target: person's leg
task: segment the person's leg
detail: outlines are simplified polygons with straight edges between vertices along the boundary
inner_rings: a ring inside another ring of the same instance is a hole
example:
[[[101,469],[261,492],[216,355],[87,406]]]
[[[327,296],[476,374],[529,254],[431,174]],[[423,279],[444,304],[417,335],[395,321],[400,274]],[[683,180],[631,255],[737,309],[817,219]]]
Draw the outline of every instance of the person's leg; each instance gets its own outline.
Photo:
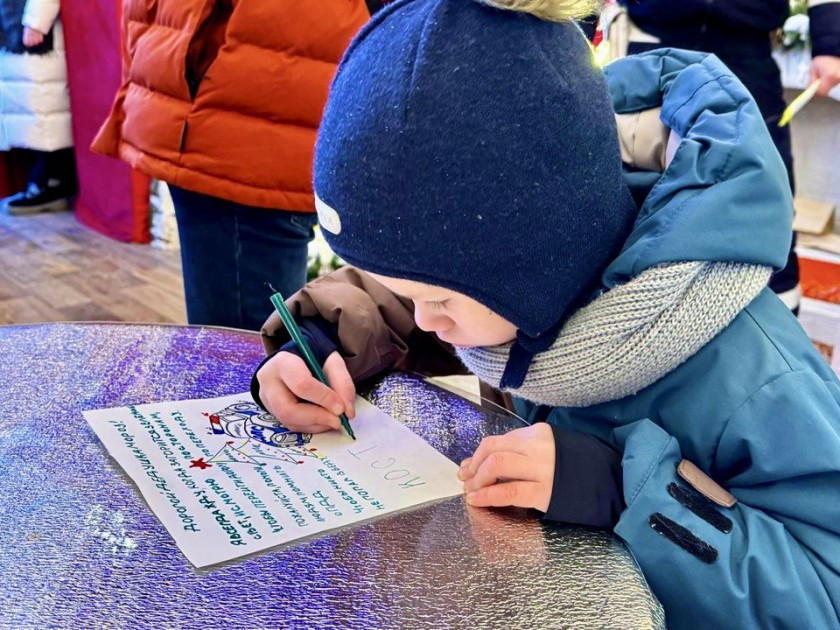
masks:
[[[78,188],[74,152],[72,147],[51,152],[33,151],[35,158],[29,177],[29,183],[26,190],[4,200],[4,204],[9,214],[20,215],[41,212],[66,210],[70,208],[69,198],[76,194]]]
[[[302,287],[306,280],[306,262],[307,248],[315,221],[314,215],[251,207],[170,186],[178,224],[188,317],[190,324],[216,325],[258,330],[270,313],[269,291],[265,283],[270,282],[286,296]]]
[[[240,270],[239,284],[242,328],[259,330],[273,309],[269,300],[270,292],[265,283],[269,283],[285,297],[289,297],[303,287],[307,278],[307,256],[308,244],[314,236],[313,228],[317,221],[316,214],[263,209],[240,206],[237,212],[237,235],[240,245],[238,266]]]
[[[45,189],[55,189],[66,196],[75,194],[78,188],[74,150],[72,147],[50,152],[40,152],[40,158],[36,162],[30,175],[30,181]]]
[[[173,186],[168,186],[174,205],[179,236],[188,323],[198,325],[213,325],[239,327],[239,306],[237,302],[236,242],[234,238],[234,204],[224,200],[192,192]]]

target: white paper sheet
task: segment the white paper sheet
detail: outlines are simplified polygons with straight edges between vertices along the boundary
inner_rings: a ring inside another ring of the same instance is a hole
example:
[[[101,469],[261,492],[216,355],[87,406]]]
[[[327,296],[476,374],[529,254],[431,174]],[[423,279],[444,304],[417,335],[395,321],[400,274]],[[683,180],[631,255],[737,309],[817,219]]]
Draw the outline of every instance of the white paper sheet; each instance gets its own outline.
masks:
[[[255,404],[249,393],[218,398],[142,405],[84,412],[85,418],[107,448],[140,489],[143,496],[191,563],[199,567],[215,564],[307,536],[462,492],[462,484],[456,478],[457,466],[400,423],[360,398],[356,400],[357,417],[351,422],[358,440],[354,441],[342,431],[315,435],[291,433]]]

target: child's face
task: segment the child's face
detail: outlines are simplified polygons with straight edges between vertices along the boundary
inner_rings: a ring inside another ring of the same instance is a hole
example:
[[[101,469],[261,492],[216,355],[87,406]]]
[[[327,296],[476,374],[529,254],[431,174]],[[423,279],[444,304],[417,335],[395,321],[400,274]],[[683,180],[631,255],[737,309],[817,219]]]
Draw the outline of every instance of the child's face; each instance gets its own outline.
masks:
[[[419,328],[434,333],[443,341],[459,347],[494,346],[512,341],[516,335],[516,326],[473,299],[464,295],[448,289],[409,280],[386,277],[371,273],[369,274],[391,291],[412,300],[415,306],[414,318]]]

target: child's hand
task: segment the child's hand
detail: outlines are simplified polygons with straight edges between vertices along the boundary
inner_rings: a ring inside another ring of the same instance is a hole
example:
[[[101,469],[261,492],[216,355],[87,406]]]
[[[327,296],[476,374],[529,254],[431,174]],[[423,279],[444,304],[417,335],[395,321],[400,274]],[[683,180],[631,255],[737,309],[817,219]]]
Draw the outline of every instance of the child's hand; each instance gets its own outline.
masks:
[[[473,456],[463,461],[458,474],[467,492],[467,502],[471,505],[484,507],[493,506],[513,506],[538,509],[544,512],[548,509],[552,491],[555,461],[555,443],[551,427],[545,423],[538,423],[531,426],[515,430],[503,435],[484,438]]]
[[[351,419],[355,416],[354,402],[356,393],[354,384],[343,359],[336,351],[330,354],[322,368],[333,389],[329,388],[312,375],[303,359],[289,352],[280,352],[265,363],[256,375],[260,386],[260,398],[267,409],[291,431],[307,433],[318,433],[341,428],[339,414],[343,412]]]
[[[42,44],[44,40],[45,34],[37,30],[27,26],[25,26],[23,32],[23,45],[29,48]]]

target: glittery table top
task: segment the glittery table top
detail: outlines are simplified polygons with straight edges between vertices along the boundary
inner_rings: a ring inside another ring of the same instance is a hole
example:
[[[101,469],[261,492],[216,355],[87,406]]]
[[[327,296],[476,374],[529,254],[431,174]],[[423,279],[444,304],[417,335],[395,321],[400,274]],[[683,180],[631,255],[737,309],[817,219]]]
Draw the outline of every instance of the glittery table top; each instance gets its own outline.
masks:
[[[7,628],[664,628],[664,616],[629,553],[617,539],[602,532],[542,525],[526,512],[468,508],[460,497],[387,516],[204,570],[195,570],[84,421],[82,410],[142,403],[219,396],[248,390],[251,372],[264,354],[257,335],[238,331],[192,327],[115,324],[48,324],[0,327],[0,527],[0,626]],[[456,462],[470,454],[483,436],[516,428],[518,419],[486,412],[411,375],[395,374],[370,387],[365,396]]]

